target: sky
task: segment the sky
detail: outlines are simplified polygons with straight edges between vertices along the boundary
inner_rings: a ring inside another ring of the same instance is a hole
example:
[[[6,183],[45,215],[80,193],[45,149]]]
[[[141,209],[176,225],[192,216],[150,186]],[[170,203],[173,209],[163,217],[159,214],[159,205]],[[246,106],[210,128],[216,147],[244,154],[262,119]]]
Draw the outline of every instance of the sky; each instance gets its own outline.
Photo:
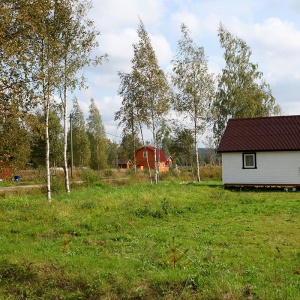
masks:
[[[300,114],[300,0],[295,0],[92,0],[93,6],[89,13],[89,17],[95,22],[95,26],[102,34],[98,37],[99,47],[93,53],[97,55],[108,54],[108,61],[96,67],[90,67],[83,70],[87,81],[88,88],[80,91],[76,90],[71,98],[76,96],[82,109],[87,117],[91,98],[94,98],[99,109],[106,132],[108,138],[116,142],[121,142],[122,128],[118,128],[118,122],[114,120],[114,113],[120,109],[122,99],[117,95],[120,82],[118,71],[130,72],[133,55],[133,44],[138,41],[137,29],[141,18],[149,35],[160,66],[166,73],[171,71],[171,61],[176,53],[178,40],[181,38],[180,27],[183,22],[190,31],[191,37],[198,46],[202,46],[208,59],[209,71],[217,76],[225,65],[223,57],[224,52],[220,45],[218,37],[218,28],[221,22],[228,31],[244,40],[252,51],[251,62],[258,64],[258,70],[262,72],[265,80],[270,86],[277,103],[281,106],[284,115],[291,115]]]

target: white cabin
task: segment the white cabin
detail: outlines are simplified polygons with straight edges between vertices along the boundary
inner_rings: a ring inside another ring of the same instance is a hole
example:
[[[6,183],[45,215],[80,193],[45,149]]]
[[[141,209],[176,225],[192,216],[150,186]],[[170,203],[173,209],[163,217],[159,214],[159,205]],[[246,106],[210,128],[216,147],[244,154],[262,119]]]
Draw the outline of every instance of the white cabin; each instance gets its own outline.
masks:
[[[222,153],[222,181],[225,186],[300,186],[300,116],[282,116],[280,117],[272,117],[245,119],[233,119],[229,120],[223,136],[217,152]]]

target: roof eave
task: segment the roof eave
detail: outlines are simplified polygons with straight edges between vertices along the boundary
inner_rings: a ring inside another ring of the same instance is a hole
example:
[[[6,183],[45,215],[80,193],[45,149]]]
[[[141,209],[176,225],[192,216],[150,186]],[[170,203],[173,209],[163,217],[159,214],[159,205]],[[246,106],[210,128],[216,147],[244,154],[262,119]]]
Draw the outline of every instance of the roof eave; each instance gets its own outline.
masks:
[[[293,151],[300,151],[300,149],[230,149],[228,150],[217,150],[217,153],[221,153],[238,152],[276,152]]]

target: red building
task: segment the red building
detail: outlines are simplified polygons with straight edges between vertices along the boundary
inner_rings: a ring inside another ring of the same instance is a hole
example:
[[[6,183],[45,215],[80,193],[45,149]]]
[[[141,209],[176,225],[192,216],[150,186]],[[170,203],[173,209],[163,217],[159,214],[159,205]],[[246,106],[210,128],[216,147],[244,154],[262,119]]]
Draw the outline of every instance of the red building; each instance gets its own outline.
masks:
[[[147,157],[148,159],[149,165],[151,169],[155,169],[154,152],[155,148],[151,146],[144,146],[136,151],[136,164],[137,168],[143,169],[147,168]],[[158,170],[161,172],[169,171],[169,167],[171,163],[172,165],[172,160],[168,160],[165,155],[162,149],[156,148],[156,155],[158,166]]]
[[[3,180],[8,180],[12,178],[11,176],[12,176],[13,171],[11,165],[11,163],[13,159],[13,157],[7,154],[4,154],[0,153],[0,179]]]

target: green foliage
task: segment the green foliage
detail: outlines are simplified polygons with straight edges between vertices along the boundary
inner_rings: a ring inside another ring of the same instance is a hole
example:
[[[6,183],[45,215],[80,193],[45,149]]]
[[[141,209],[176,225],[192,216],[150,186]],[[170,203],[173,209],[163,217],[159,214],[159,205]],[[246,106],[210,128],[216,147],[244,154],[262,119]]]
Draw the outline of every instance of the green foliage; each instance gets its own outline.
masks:
[[[118,143],[110,140],[111,139],[105,139],[106,145],[106,149],[107,163],[106,163],[108,167],[116,167],[116,158],[118,157],[119,147]]]
[[[134,57],[132,61],[132,73],[134,78],[137,83],[135,87],[137,91],[139,102],[139,106],[143,123],[151,130],[154,148],[158,148],[158,144],[157,137],[158,139],[159,126],[162,126],[164,119],[170,108],[170,102],[172,98],[172,93],[163,70],[159,67],[156,55],[152,46],[151,40],[141,20],[137,31],[139,38],[139,42],[133,45],[134,49]],[[158,180],[157,174],[158,172],[158,158],[155,149],[154,151],[155,181],[157,184]],[[149,175],[151,178],[151,173],[149,168]]]
[[[56,95],[61,95],[64,117],[64,125],[66,129],[67,91],[72,91],[76,88],[84,86],[84,77],[77,72],[87,65],[101,63],[105,56],[90,58],[93,49],[98,46],[96,38],[99,33],[94,27],[94,23],[87,17],[87,13],[91,6],[90,0],[67,0],[59,1],[45,0],[35,1],[25,0],[19,1],[3,0],[0,9],[1,24],[0,29],[0,71],[0,110],[6,114],[0,117],[0,134],[2,130],[2,126],[8,124],[7,115],[13,116],[15,126],[9,125],[14,130],[13,135],[15,139],[7,139],[11,145],[15,145],[17,149],[0,149],[0,152],[8,152],[16,158],[14,162],[20,166],[24,165],[29,153],[29,141],[28,134],[36,121],[25,116],[38,106],[42,108],[44,123],[44,141],[39,140],[39,145],[45,145],[45,161],[47,172],[47,195],[49,202],[51,199],[50,187],[49,156],[50,152],[53,165],[57,164],[58,149],[55,147],[59,145],[52,135],[52,151],[49,142],[51,122],[50,117],[50,108]],[[66,165],[66,132],[65,130],[64,156]],[[51,128],[52,134],[57,128]],[[19,147],[22,147],[23,152],[18,151]],[[85,162],[80,160],[79,165]]]
[[[134,137],[134,140],[133,140],[131,135],[129,134],[123,133],[122,138],[119,149],[118,154],[118,159],[122,160],[120,161],[125,161],[129,159],[133,162],[135,158],[135,154],[136,150],[142,147],[142,144],[139,138],[138,137]]]
[[[91,185],[96,182],[100,180],[100,177],[98,172],[90,169],[88,168],[82,168],[80,172],[80,176],[81,180],[82,180],[89,185]]]
[[[169,104],[171,97],[170,89],[163,70],[159,67],[156,55],[152,46],[151,41],[142,21],[141,20],[137,31],[139,39],[139,41],[133,45],[134,51],[134,56],[132,60],[132,76],[135,84],[134,88],[138,99],[138,108],[142,118],[142,123],[149,126],[153,134],[154,142],[156,144],[156,133],[157,131],[156,124],[160,124],[164,116],[169,110]]]
[[[63,164],[63,132],[62,127],[60,121],[60,113],[55,106],[50,109],[49,114],[49,140],[51,145],[49,154],[50,164],[51,167],[61,167]],[[36,126],[33,132],[31,150],[31,160],[35,167],[40,166],[45,166],[46,148],[45,142],[44,125],[40,125],[45,123],[45,116],[41,111],[36,113],[37,122]]]
[[[243,39],[234,36],[220,24],[218,34],[221,46],[224,50],[224,57],[226,65],[218,79],[218,88],[215,101],[213,105],[214,123],[214,132],[217,145],[222,135],[229,118],[233,118],[262,117],[276,114],[280,114],[281,110],[279,106],[275,104],[275,99],[272,95],[270,87],[263,79],[263,73],[258,70],[258,65],[251,62],[250,59],[252,53],[249,47]]]
[[[28,65],[30,62],[31,54],[28,48],[29,41],[31,38],[31,28],[30,23],[32,20],[28,19],[28,13],[29,7],[24,3],[19,3],[9,0],[1,0],[0,13],[1,22],[0,29],[0,73],[0,109],[1,113],[0,122],[1,126],[3,121],[7,121],[5,117],[14,118],[15,128],[19,127],[20,119],[26,120],[26,115],[34,108],[37,103],[34,93],[35,82],[30,80],[30,69]],[[29,37],[26,39],[23,37]]]
[[[104,176],[110,177],[114,177],[114,173],[112,169],[106,169],[104,173],[106,175]]]
[[[193,134],[192,130],[185,128],[176,127],[174,131],[173,135],[171,139],[171,143],[170,150],[172,154],[176,159],[175,163],[181,166],[191,166],[194,158],[193,155],[194,141]]]
[[[20,169],[24,168],[29,161],[30,153],[30,135],[27,129],[26,122],[22,122],[19,118],[20,114],[13,114],[12,111],[5,108],[4,107],[0,116],[0,160],[7,166],[12,167],[15,169]],[[2,101],[0,98],[0,104]],[[1,109],[1,103],[0,105],[0,111]]]
[[[89,109],[89,116],[87,120],[87,132],[90,144],[90,150],[91,154],[90,159],[90,167],[95,170],[103,169],[107,167],[107,152],[106,135],[105,130],[99,110],[97,107],[94,99],[91,99],[91,103]]]
[[[51,204],[41,200],[41,196],[12,196],[0,200],[0,230],[2,247],[0,247],[0,293],[3,299],[29,298],[34,299],[141,299],[297,299],[299,287],[300,254],[296,238],[299,234],[299,194],[280,191],[236,191],[224,190],[219,182],[182,184],[166,181],[154,186],[147,184],[113,187],[97,183],[92,187],[84,188],[70,194],[56,194]]]
[[[90,144],[86,129],[83,111],[82,110],[79,105],[78,101],[75,97],[73,100],[73,109],[71,113],[72,131],[73,148],[73,152],[74,166],[80,167],[84,167],[89,166],[89,163],[91,155],[90,148]],[[71,134],[71,132],[68,133]]]
[[[154,147],[157,148],[157,134],[159,130],[158,126],[162,124],[166,114],[170,108],[170,101],[172,96],[170,88],[163,70],[159,67],[156,55],[152,46],[150,38],[141,19],[137,32],[139,38],[138,42],[133,45],[134,51],[134,56],[132,60],[132,71],[129,73],[119,72],[121,82],[119,90],[119,95],[123,97],[122,106],[115,116],[115,120],[120,120],[120,124],[125,125],[124,134],[129,134],[133,145],[132,151],[135,151],[137,145],[135,145],[138,129],[142,137],[142,143],[145,145],[142,129],[144,124],[151,130]],[[154,150],[154,160],[157,161],[156,152]],[[148,166],[149,175],[151,178],[151,171]],[[157,183],[157,172],[155,172],[155,178]],[[157,163],[154,168],[157,170]]]
[[[141,113],[138,102],[138,98],[136,94],[135,87],[135,82],[132,73],[118,72],[121,82],[119,88],[118,93],[122,98],[122,104],[120,109],[115,114],[115,120],[119,120],[119,126],[123,125],[122,148],[125,153],[120,152],[120,159],[129,159],[129,157],[135,159],[135,153],[139,146],[138,133],[141,127],[142,122]]]
[[[182,37],[179,41],[177,54],[172,62],[173,68],[172,81],[176,89],[176,94],[174,98],[173,105],[174,109],[182,115],[185,119],[185,123],[189,125],[193,135],[194,145],[194,149],[198,149],[198,142],[199,138],[204,132],[207,127],[210,114],[209,112],[210,104],[214,96],[214,80],[213,75],[209,73],[207,59],[204,52],[204,48],[196,45],[189,35],[189,30],[183,23],[181,26]],[[197,180],[200,181],[200,176],[198,150],[196,154]]]

